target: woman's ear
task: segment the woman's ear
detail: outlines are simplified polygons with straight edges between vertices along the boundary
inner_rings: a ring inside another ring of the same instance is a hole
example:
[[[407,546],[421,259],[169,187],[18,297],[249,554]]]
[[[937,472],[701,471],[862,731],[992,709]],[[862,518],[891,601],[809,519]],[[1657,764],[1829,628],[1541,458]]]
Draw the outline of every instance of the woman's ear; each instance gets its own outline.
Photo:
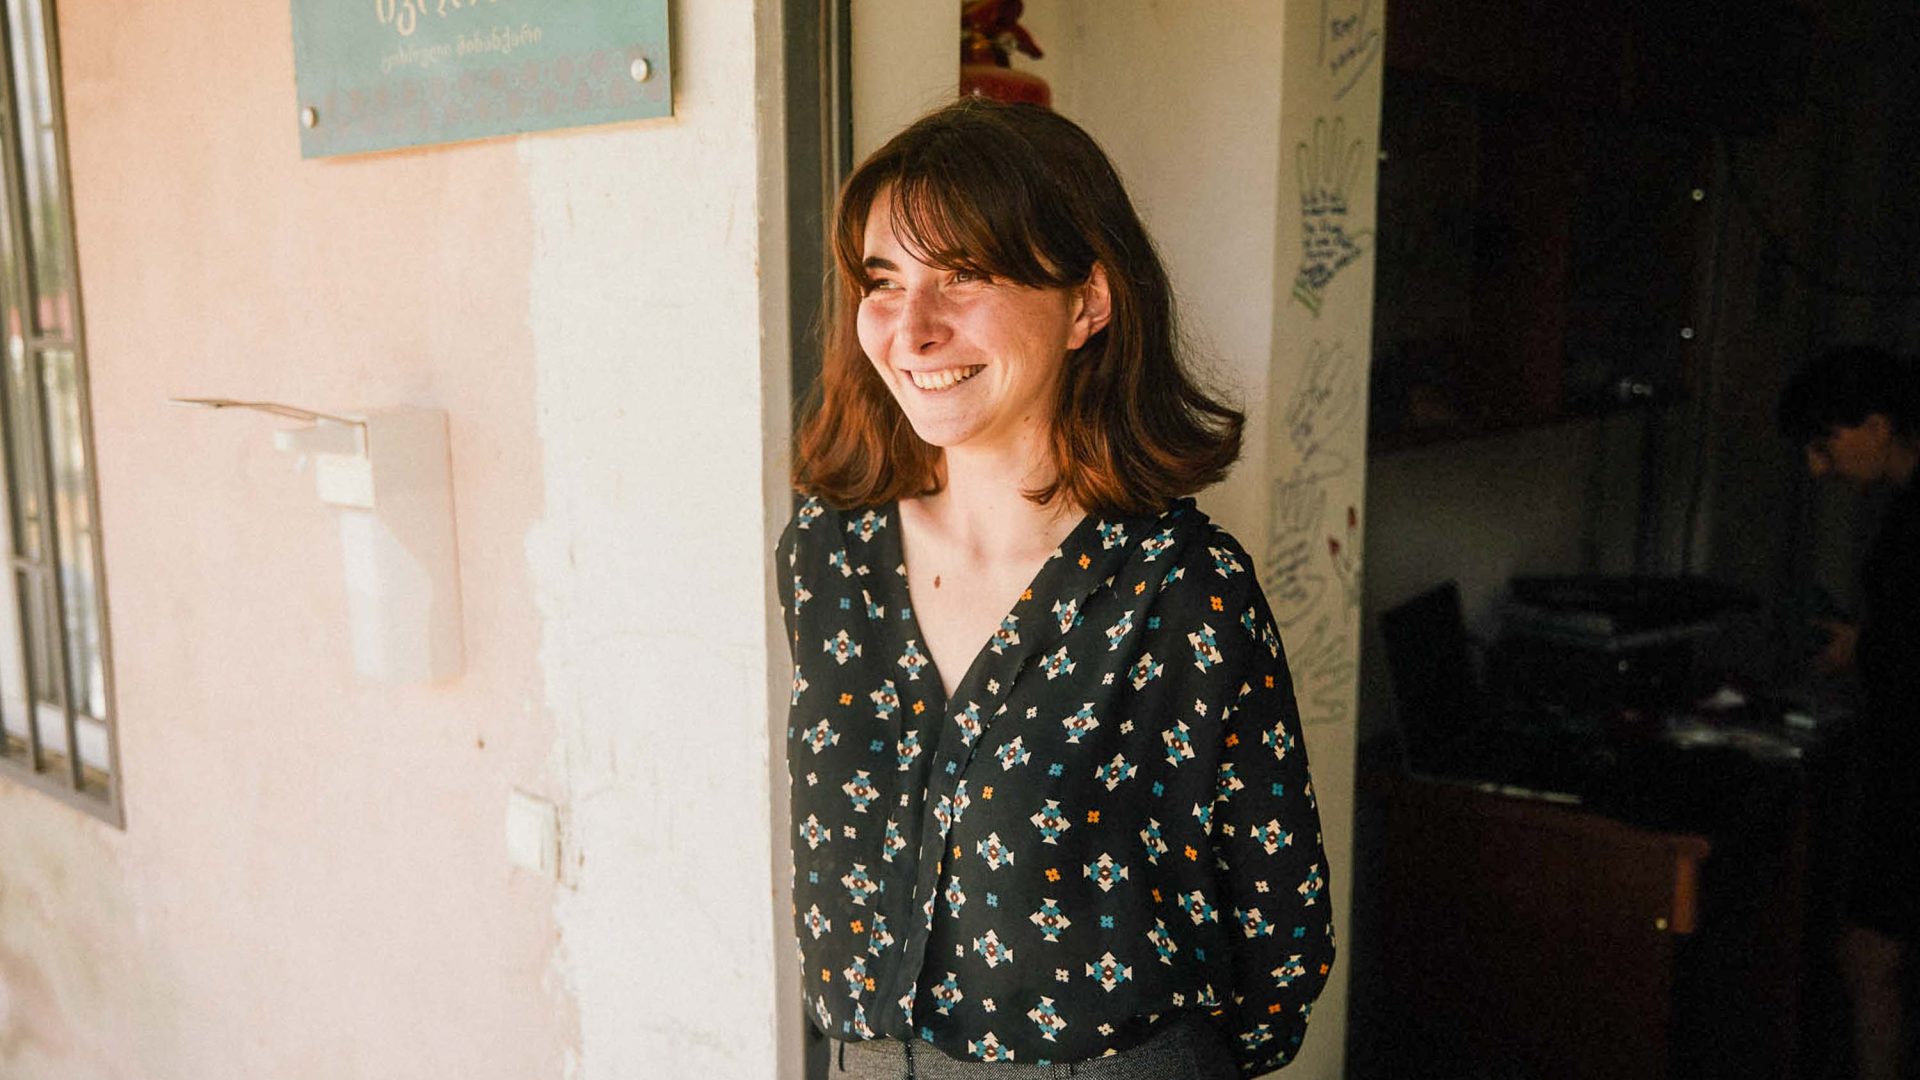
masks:
[[[1107,325],[1111,314],[1111,297],[1107,273],[1103,265],[1095,262],[1086,282],[1075,289],[1076,310],[1068,345],[1069,349],[1078,349]]]

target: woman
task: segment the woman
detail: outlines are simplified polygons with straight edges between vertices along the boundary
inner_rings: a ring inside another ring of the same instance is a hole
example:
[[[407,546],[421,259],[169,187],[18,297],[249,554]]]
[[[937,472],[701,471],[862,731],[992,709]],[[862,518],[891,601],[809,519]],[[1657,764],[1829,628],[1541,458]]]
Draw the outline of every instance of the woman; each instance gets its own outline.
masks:
[[[1826,622],[1828,646],[1815,663],[1821,670],[1857,669],[1866,704],[1860,734],[1862,800],[1840,946],[1840,967],[1852,1003],[1856,1071],[1863,1080],[1892,1080],[1900,1075],[1906,1037],[1902,985],[1910,942],[1920,925],[1920,486],[1913,482],[1920,463],[1920,382],[1910,364],[1879,349],[1855,346],[1830,351],[1795,373],[1781,397],[1778,416],[1781,431],[1802,446],[1809,474],[1863,491],[1888,490],[1891,496],[1860,570],[1862,617],[1859,623]]]
[[[1238,454],[1242,417],[1195,385],[1178,358],[1169,283],[1112,166],[1083,130],[1039,107],[964,100],[920,120],[865,161],[843,187],[834,227],[838,290],[818,398],[800,433],[794,481],[806,498],[779,546],[795,671],[788,747],[796,827],[794,898],[809,1015],[837,1045],[835,1069],[860,1077],[1229,1077],[1267,1072],[1293,1057],[1333,955],[1319,826],[1286,663],[1248,554],[1181,497],[1219,479]]]

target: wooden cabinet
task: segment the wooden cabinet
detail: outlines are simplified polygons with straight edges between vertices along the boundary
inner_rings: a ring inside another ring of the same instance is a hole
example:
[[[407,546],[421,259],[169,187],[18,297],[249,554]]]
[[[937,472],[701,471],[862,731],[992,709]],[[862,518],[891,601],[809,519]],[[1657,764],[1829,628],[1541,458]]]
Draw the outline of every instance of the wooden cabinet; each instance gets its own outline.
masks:
[[[1832,951],[1835,817],[1848,751],[1821,741],[1795,763],[1757,759],[1737,750],[1644,752],[1608,786],[1616,817],[1588,808],[1520,798],[1383,771],[1366,773],[1366,800],[1383,825],[1366,874],[1378,968],[1368,995],[1369,1076],[1551,1077],[1555,1080],[1778,1080],[1825,1075],[1834,1052],[1838,996],[1824,960]],[[1687,822],[1645,828],[1627,821]]]
[[[1450,1058],[1497,1070],[1487,1075],[1528,1075],[1574,1080],[1650,1080],[1670,1075],[1676,939],[1695,930],[1701,864],[1710,850],[1704,837],[1639,829],[1574,808],[1480,792],[1463,786],[1394,777],[1382,779],[1387,809],[1385,955],[1396,1031],[1413,1043],[1401,1052],[1407,1065],[1443,1071]]]

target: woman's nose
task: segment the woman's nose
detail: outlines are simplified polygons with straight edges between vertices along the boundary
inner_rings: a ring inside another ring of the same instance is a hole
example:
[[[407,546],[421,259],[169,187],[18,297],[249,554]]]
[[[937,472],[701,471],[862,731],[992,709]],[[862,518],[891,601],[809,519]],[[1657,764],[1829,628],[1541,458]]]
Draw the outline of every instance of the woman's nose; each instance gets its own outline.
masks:
[[[948,318],[943,301],[935,294],[927,292],[909,294],[902,322],[902,331],[912,352],[925,353],[945,341],[949,331]]]

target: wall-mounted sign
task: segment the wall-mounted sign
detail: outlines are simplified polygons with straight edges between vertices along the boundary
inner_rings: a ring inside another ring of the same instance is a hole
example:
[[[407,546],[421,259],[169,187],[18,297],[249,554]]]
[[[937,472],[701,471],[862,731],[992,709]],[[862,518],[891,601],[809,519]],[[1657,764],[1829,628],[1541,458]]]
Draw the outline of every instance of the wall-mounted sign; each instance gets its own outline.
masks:
[[[666,0],[291,0],[302,154],[308,158],[457,141],[524,132],[671,115],[671,81]]]

